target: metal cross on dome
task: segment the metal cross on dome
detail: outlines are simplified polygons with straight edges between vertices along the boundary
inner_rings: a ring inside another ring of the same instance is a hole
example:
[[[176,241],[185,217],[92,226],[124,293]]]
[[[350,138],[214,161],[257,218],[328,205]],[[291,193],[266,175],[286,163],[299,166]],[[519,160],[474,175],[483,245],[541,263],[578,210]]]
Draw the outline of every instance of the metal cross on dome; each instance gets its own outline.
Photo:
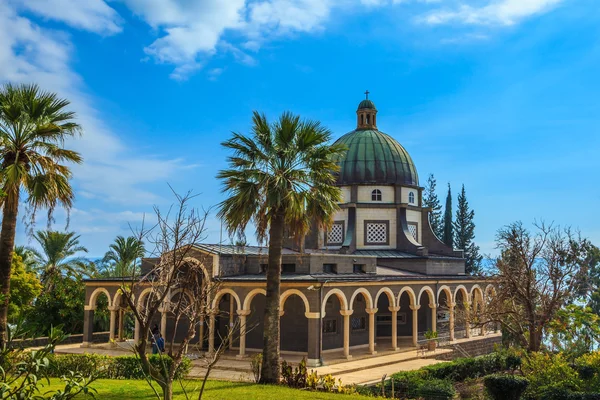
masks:
[[[366,90],[365,94],[366,96],[367,101],[368,100],[368,96],[370,92],[367,90]]]

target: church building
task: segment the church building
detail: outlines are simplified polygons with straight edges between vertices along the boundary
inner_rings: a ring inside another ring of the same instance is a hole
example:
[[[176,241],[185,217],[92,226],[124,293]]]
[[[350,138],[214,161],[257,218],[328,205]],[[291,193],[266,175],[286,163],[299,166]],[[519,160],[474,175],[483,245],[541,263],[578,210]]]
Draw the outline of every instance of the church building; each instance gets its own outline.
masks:
[[[349,150],[338,161],[340,169],[336,182],[342,192],[342,198],[329,231],[314,229],[301,241],[291,238],[284,240],[281,286],[281,354],[303,354],[311,366],[318,366],[330,356],[350,358],[354,352],[374,354],[378,351],[395,351],[417,346],[428,330],[452,340],[486,334],[485,329],[473,329],[467,319],[456,317],[481,310],[493,289],[489,281],[466,275],[463,251],[446,245],[433,232],[429,222],[430,209],[423,206],[423,189],[420,185],[416,166],[405,148],[394,138],[378,129],[378,110],[368,97],[358,104],[356,129],[340,137],[336,142],[345,144]],[[263,348],[262,321],[265,303],[266,267],[269,250],[265,247],[201,244],[194,249],[194,256],[203,263],[209,276],[222,282],[219,290],[211,304],[218,312],[198,328],[198,338],[206,338],[200,346],[210,351],[234,319],[240,318],[242,326],[255,326],[248,332],[243,332],[230,347],[241,357]],[[93,316],[98,296],[103,293],[108,297],[111,314],[111,338],[115,338],[116,320],[124,308],[118,290],[120,280],[86,280],[86,315],[84,346],[93,342]],[[162,335],[169,338],[181,334],[175,331],[166,311],[160,320]],[[151,264],[152,260],[144,259],[142,269]]]

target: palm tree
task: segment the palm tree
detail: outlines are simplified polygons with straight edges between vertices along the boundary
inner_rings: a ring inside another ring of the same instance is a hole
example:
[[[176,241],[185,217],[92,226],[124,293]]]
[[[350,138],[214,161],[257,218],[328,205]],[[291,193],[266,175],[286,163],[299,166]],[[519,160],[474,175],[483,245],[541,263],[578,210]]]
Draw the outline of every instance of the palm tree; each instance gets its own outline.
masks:
[[[83,161],[78,153],[64,148],[64,141],[80,132],[80,126],[73,121],[75,114],[65,109],[70,103],[53,93],[41,91],[37,85],[16,85],[6,84],[0,90],[0,180],[4,194],[1,203],[3,216],[0,234],[0,345],[4,344],[7,322],[8,298],[10,287],[11,264],[20,200],[31,207],[33,217],[38,209],[43,208],[47,209],[49,218],[58,204],[68,209],[72,206],[74,195],[69,180],[72,174],[66,163],[79,163]],[[25,195],[25,199],[20,199],[20,193]]]
[[[254,111],[252,133],[248,136],[237,133],[221,144],[234,153],[228,158],[229,168],[218,173],[218,178],[223,181],[223,190],[229,198],[220,203],[219,217],[223,219],[230,234],[243,232],[248,223],[253,222],[256,227],[257,237],[260,243],[268,238],[269,248],[266,289],[266,302],[264,320],[264,342],[261,381],[265,383],[277,383],[279,376],[279,314],[281,263],[284,229],[295,238],[302,238],[311,226],[322,228],[330,225],[341,196],[340,189],[335,186],[335,173],[338,169],[334,159],[346,150],[342,145],[327,145],[331,137],[331,132],[314,121],[301,121],[299,117],[287,112],[282,114],[277,122],[269,124],[265,116]]]
[[[36,251],[26,246],[21,245],[17,245],[14,249],[14,255],[17,255],[21,257],[22,261],[25,266],[27,271],[35,271],[37,268]]]
[[[34,238],[41,247],[41,253],[33,249],[38,266],[37,271],[40,276],[41,281],[47,290],[51,290],[52,286],[53,278],[66,275],[78,278],[92,275],[95,269],[92,263],[84,257],[75,257],[79,252],[88,253],[87,249],[79,243],[80,236],[72,232],[46,231],[41,230],[36,232]]]
[[[143,242],[137,238],[132,236],[125,238],[122,236],[117,236],[114,243],[109,246],[110,250],[105,255],[103,259],[103,264],[111,266],[109,271],[108,269],[108,275],[115,277],[120,277],[133,276],[136,271],[137,266],[136,262],[145,255],[145,247]]]

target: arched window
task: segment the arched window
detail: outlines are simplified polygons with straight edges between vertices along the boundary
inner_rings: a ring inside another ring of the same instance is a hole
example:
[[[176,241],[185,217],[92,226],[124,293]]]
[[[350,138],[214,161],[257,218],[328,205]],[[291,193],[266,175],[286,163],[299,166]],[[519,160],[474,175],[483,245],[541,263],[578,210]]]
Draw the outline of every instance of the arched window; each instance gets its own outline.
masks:
[[[409,192],[409,202],[410,204],[414,204],[415,202],[415,197],[414,192]]]
[[[372,191],[372,201],[382,201],[382,194],[380,190],[378,189],[376,189]]]

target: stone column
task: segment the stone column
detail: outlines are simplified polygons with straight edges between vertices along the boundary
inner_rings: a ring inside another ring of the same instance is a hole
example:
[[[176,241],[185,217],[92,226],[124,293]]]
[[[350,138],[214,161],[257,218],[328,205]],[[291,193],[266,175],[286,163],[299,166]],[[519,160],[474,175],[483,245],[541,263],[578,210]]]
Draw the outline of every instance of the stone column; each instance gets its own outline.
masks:
[[[413,338],[413,345],[416,347],[418,344],[418,310],[420,309],[420,305],[410,305],[410,309],[412,310],[412,326],[413,330],[412,334]]]
[[[124,310],[120,308],[118,308],[118,316],[119,314],[118,323],[118,331],[117,338],[118,336],[118,341],[124,341],[124,332],[123,334],[124,328]]]
[[[430,302],[429,306],[431,310],[431,331],[435,332],[436,330],[437,332],[437,304],[431,303]]]
[[[321,345],[322,336],[320,332],[322,328],[321,326],[320,313],[316,312],[305,312],[305,316],[308,320],[308,343],[307,366],[312,368],[322,366],[322,343]]]
[[[227,331],[229,332],[233,328],[234,324],[235,316],[234,311],[235,313],[234,304],[234,300],[231,294],[229,294],[229,326]],[[233,346],[233,341],[234,337],[232,333],[229,338],[228,348],[231,350]]]
[[[111,343],[114,342],[115,338],[116,317],[116,313],[117,313],[116,309],[114,309],[109,307],[110,313],[110,322],[109,327],[110,325],[109,332],[109,340]]]
[[[209,335],[208,352],[209,354],[213,354],[215,350],[215,315],[216,311],[211,311],[209,317]]]
[[[479,321],[480,319],[480,336],[485,336],[486,332],[486,324],[481,322],[485,314],[484,315],[485,310],[483,302],[483,300],[480,305],[480,316]]]
[[[205,329],[204,324],[205,326],[205,319],[203,314],[200,318],[199,338],[199,342],[200,350],[202,351],[204,348],[204,341]]]
[[[471,303],[469,302],[465,302],[465,337],[470,339],[471,335],[471,309],[470,311]]]
[[[389,311],[391,311],[392,315],[392,330],[391,334],[392,338],[392,349],[396,351],[397,349],[398,351],[397,338],[397,320],[398,312],[400,309],[399,305],[395,307],[388,307]]]
[[[449,338],[450,342],[455,340],[455,335],[454,331],[455,327],[455,308],[456,304],[454,303],[449,303],[448,306],[450,315],[449,316]]]
[[[235,357],[242,358],[246,357],[246,329],[247,317],[251,311],[249,310],[237,310],[237,313],[240,319],[240,324],[239,347],[239,354]]]
[[[378,311],[378,309],[376,308],[368,309],[368,307],[365,311],[369,314],[369,353],[373,355],[377,353],[375,349],[375,315]]]
[[[139,322],[137,318],[135,318],[134,338],[134,343],[137,344],[139,343],[140,337],[140,326]]]
[[[344,358],[349,359],[352,357],[349,350],[350,342],[350,317],[354,310],[340,310],[340,313],[343,317],[344,323],[343,349]]]
[[[163,338],[167,341],[166,330],[167,332],[167,315],[168,311],[166,310],[158,310],[161,312],[160,331]],[[173,332],[173,335],[175,335],[175,332]]]
[[[93,341],[93,333],[94,311],[94,307],[84,306],[84,314],[83,339],[81,347],[89,347]]]

